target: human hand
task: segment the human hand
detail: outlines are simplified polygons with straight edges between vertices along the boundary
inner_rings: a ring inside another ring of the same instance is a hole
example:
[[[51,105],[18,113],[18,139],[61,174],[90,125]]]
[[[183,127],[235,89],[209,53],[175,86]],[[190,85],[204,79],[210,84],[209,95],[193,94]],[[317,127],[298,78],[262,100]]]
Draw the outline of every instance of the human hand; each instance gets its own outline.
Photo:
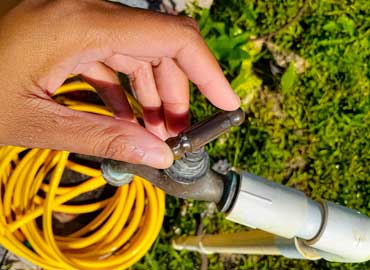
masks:
[[[170,149],[162,140],[175,135],[188,125],[189,98],[188,79],[195,83],[203,94],[216,106],[224,110],[233,110],[239,108],[240,100],[233,92],[222,71],[201,37],[195,22],[190,18],[166,15],[127,7],[98,0],[26,0],[5,15],[0,22],[0,144],[63,150],[163,168],[170,166],[173,160]],[[51,97],[56,90],[70,74],[78,74],[97,89],[98,94],[115,115],[115,118],[75,111],[54,102]],[[145,129],[136,123],[125,96],[121,90],[115,71],[127,74],[130,78],[138,99],[144,109]]]

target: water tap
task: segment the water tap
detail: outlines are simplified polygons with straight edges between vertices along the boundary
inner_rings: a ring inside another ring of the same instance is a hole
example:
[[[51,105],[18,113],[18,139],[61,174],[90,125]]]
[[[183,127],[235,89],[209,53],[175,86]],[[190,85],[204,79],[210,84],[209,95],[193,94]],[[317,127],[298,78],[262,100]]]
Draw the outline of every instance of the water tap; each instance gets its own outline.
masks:
[[[245,116],[244,112],[240,109],[233,111],[222,111],[182,131],[178,136],[170,138],[166,141],[172,151],[175,160],[171,167],[160,171],[175,182],[183,184],[191,184],[206,175],[209,170],[209,159],[208,154],[204,151],[204,146],[211,141],[228,131],[231,127],[239,125],[244,122]],[[107,182],[115,186],[120,186],[129,183],[132,178],[132,174],[122,165],[126,163],[105,159],[102,164],[102,173]],[[133,165],[129,167],[138,166],[142,165]],[[149,180],[153,179],[152,175]]]
[[[230,205],[232,196],[228,195],[235,192],[237,180],[234,174],[226,176],[217,173],[210,169],[208,154],[204,151],[204,146],[209,142],[228,131],[231,127],[239,125],[244,121],[245,117],[244,112],[240,109],[233,111],[222,111],[182,131],[178,136],[168,139],[166,142],[171,149],[175,160],[171,167],[162,171],[148,166],[135,164],[107,159],[103,160],[101,167],[103,175],[107,182],[115,186],[120,186],[129,183],[134,175],[141,176],[163,190],[168,194],[179,198],[209,201],[220,203],[221,209],[225,209]]]

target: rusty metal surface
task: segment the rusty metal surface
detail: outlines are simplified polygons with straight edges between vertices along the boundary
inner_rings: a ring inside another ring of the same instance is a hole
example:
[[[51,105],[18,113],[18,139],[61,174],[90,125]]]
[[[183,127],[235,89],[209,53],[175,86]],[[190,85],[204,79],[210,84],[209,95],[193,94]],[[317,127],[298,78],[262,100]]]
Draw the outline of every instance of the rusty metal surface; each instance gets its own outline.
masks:
[[[181,183],[174,181],[162,170],[155,169],[151,167],[143,165],[133,164],[107,159],[103,161],[103,166],[109,167],[116,172],[129,173],[145,178],[153,184],[164,191],[168,194],[179,198],[201,200],[219,202],[222,196],[224,185],[223,180],[224,176],[216,173],[209,169],[206,174],[201,177],[195,182],[188,184]]]

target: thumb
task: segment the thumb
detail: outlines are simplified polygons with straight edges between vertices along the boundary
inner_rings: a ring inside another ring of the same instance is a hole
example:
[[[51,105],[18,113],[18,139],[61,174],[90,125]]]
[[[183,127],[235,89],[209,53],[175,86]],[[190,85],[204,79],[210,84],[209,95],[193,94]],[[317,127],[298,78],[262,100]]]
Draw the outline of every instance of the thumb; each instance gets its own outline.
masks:
[[[41,134],[32,134],[32,138],[37,138],[32,143],[33,147],[66,150],[71,152],[113,159],[138,164],[142,164],[157,168],[167,168],[172,164],[173,160],[172,152],[166,143],[136,123],[104,116],[72,110],[56,103],[50,101],[49,106],[42,106],[50,108],[39,117],[35,117],[32,121],[38,121],[34,119],[40,119],[37,125],[40,129],[30,129],[29,131],[33,133],[42,130]]]

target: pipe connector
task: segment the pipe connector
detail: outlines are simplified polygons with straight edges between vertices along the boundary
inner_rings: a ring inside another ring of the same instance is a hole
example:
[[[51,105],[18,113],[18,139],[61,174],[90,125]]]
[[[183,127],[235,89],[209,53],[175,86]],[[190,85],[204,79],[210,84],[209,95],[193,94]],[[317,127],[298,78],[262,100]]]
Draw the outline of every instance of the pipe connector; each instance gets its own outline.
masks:
[[[327,260],[339,262],[363,262],[370,259],[370,218],[364,215],[359,212],[329,201],[323,201],[324,217],[322,228],[319,234],[313,239],[309,241],[305,241],[306,244],[318,250],[321,256]]]
[[[193,183],[202,177],[206,174],[210,167],[210,163],[208,154],[204,151],[204,147],[200,149],[193,152],[188,152],[180,159],[175,161],[172,166],[163,171],[172,179],[177,182],[185,184],[189,184]]]
[[[122,166],[120,166],[120,162],[115,160],[110,160],[106,159],[104,160],[106,161],[101,163],[102,176],[107,182],[109,184],[117,187],[128,184],[133,180],[134,175],[124,170]]]

